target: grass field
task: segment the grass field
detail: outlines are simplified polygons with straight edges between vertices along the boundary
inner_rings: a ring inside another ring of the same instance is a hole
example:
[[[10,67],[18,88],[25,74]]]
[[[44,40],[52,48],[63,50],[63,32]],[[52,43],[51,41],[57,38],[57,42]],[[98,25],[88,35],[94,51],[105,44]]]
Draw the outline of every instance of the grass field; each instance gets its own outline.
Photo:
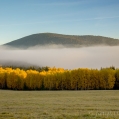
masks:
[[[103,91],[53,91],[14,91],[0,90],[0,119],[119,119],[119,92],[118,90],[114,91],[110,90],[110,91],[103,90]]]

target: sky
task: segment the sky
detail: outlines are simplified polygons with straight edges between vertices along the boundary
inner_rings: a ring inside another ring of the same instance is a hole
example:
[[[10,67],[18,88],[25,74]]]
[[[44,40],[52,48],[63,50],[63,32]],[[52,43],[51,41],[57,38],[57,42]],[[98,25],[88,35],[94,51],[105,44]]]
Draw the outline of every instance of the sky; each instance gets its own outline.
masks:
[[[42,33],[46,32],[63,34],[74,35],[97,35],[109,37],[119,39],[119,0],[0,0],[0,45],[23,37],[29,35],[38,33]]]

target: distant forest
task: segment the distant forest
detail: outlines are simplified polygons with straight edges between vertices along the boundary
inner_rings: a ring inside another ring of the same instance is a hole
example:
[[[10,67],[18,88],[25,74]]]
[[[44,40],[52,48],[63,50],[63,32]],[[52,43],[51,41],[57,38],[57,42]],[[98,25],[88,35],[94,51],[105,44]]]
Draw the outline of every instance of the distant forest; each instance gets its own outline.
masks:
[[[23,48],[28,48],[36,46],[39,47],[39,46],[43,46],[47,47],[49,45],[62,45],[64,47],[75,47],[92,46],[98,46],[96,45],[101,46],[103,45],[108,46],[119,46],[119,40],[117,39],[110,38],[106,37],[98,36],[86,35],[82,36],[70,35],[66,35],[51,33],[38,33],[40,34],[35,34],[24,37],[13,41],[8,43],[4,44],[4,46],[7,46],[19,48],[25,49]]]
[[[82,68],[70,70],[62,69],[64,68],[54,68],[56,67],[51,68],[47,67],[37,68],[32,67],[28,68],[6,67],[0,67],[0,89],[20,90],[106,90],[119,89],[119,69],[115,69],[115,67],[111,66],[113,67],[105,68],[101,68],[100,70],[94,69]]]

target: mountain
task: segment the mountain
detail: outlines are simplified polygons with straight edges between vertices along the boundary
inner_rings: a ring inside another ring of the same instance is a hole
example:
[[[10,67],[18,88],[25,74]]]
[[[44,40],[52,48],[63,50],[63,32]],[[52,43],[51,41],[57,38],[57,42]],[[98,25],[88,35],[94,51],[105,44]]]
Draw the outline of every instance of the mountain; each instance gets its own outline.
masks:
[[[20,67],[30,67],[31,66],[35,67],[38,66],[27,62],[19,61],[17,61],[13,60],[15,61],[9,60],[0,60],[0,66],[4,67],[7,66]]]
[[[66,35],[51,33],[38,33],[40,34],[35,34],[24,37],[5,44],[4,45],[20,48],[20,47],[23,48],[27,48],[37,46],[42,46],[46,45],[44,46],[51,45],[63,45],[65,47],[74,47],[89,46],[102,45],[111,46],[115,46],[119,45],[119,40],[117,39],[110,38],[106,37],[98,36],[86,35],[82,36],[72,35]]]

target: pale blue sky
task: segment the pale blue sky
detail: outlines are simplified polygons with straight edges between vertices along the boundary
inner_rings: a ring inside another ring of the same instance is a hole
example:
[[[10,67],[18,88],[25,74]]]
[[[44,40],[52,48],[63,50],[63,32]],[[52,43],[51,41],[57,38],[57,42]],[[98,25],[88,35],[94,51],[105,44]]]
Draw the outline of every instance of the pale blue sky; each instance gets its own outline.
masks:
[[[49,32],[62,34],[81,35],[97,35],[115,38],[119,39],[119,0],[0,0],[0,44],[3,44],[10,41],[18,39],[25,36],[37,33]]]

